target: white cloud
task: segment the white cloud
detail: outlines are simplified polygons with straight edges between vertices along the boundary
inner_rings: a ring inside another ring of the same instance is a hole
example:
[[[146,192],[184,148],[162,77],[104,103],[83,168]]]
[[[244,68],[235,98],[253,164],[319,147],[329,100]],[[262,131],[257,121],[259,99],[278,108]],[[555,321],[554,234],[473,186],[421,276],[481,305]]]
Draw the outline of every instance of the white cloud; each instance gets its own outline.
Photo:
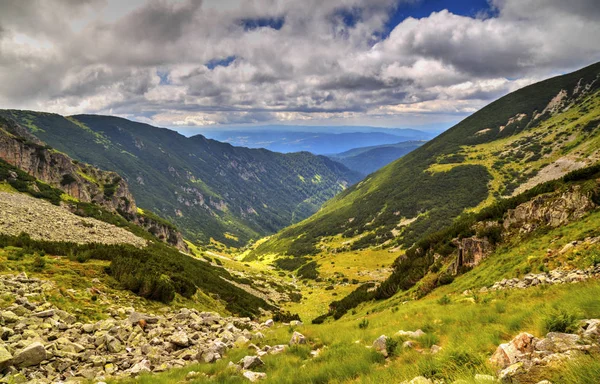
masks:
[[[498,16],[472,18],[441,11],[421,19],[408,18],[396,26],[385,39],[380,38],[396,0],[293,1],[289,0],[167,0],[124,2],[109,0],[26,2],[15,0],[0,3],[0,99],[4,107],[40,109],[63,113],[112,113],[160,125],[175,126],[289,122],[337,124],[341,122],[390,126],[444,121],[453,122],[498,97],[541,78],[571,70],[600,59],[598,8],[595,0],[574,0],[568,3],[558,0],[492,0]],[[209,61],[229,59],[227,66],[205,67]],[[345,24],[343,15],[353,14],[355,23]],[[281,29],[257,27],[271,23]]]

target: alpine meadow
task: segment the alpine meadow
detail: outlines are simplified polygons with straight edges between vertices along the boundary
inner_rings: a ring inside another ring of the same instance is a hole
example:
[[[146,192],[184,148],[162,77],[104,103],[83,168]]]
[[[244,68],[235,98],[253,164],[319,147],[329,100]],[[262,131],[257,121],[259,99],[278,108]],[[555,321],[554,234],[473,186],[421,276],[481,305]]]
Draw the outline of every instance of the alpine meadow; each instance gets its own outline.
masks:
[[[464,1],[392,0],[243,0],[28,1],[0,1],[0,233],[0,384],[166,384],[175,383],[378,384],[597,384],[600,380],[600,27],[600,8],[595,0],[468,0]]]

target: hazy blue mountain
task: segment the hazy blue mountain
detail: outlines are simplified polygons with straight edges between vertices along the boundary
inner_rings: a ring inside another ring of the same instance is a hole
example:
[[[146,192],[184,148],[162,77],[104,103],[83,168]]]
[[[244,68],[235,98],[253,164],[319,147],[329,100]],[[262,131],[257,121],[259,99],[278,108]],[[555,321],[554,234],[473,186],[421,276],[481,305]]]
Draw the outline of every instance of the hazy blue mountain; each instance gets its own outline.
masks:
[[[365,175],[372,173],[424,144],[426,141],[407,141],[389,145],[384,145],[356,148],[334,155],[328,156],[333,160],[341,163],[350,169]]]
[[[312,131],[301,132],[290,130],[283,126],[280,130],[274,129],[256,131],[251,129],[237,130],[210,130],[202,131],[203,134],[210,138],[237,146],[242,146],[252,148],[264,148],[274,151],[285,153],[307,151],[316,154],[333,154],[343,152],[357,147],[374,146],[388,144],[394,144],[405,141],[426,140],[430,139],[433,134],[410,129],[396,129],[374,128],[369,132],[363,132],[357,131],[362,127],[356,127],[354,132],[345,132],[345,129],[333,128],[331,133],[323,132],[317,132],[315,127]]]

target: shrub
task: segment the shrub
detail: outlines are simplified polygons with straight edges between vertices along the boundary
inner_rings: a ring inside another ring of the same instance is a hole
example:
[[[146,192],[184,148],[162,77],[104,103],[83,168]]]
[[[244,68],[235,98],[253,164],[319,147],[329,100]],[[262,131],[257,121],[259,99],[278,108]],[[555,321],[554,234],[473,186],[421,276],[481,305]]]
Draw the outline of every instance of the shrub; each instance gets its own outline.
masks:
[[[39,272],[43,270],[45,268],[46,264],[44,257],[39,254],[36,254],[34,260],[32,264],[32,267],[34,271]]]
[[[358,325],[359,329],[364,329],[368,328],[369,324],[369,320],[367,319],[363,319]]]
[[[277,311],[279,312],[275,312],[273,316],[273,320],[277,322],[288,323],[294,320],[301,321],[301,317],[297,314],[293,314],[287,311]]]
[[[451,303],[451,300],[449,296],[445,295],[443,296],[437,300],[437,303],[440,305],[447,305]]]
[[[386,339],[386,350],[389,356],[394,356],[396,355],[399,343],[397,339],[391,337]]]
[[[563,308],[559,309],[556,309],[550,313],[545,316],[544,321],[544,327],[546,332],[575,332],[577,329],[578,316],[574,313],[568,310]]]

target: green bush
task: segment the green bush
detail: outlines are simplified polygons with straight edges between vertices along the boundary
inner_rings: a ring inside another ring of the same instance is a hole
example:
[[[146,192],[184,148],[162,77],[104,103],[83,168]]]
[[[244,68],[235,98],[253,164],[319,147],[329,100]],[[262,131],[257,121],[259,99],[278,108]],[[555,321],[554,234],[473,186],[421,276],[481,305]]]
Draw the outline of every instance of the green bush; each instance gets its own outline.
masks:
[[[577,330],[578,317],[576,313],[563,308],[553,310],[544,317],[544,327],[546,332],[562,332],[571,333]]]
[[[369,324],[369,320],[368,319],[364,319],[358,324],[358,328],[360,329],[364,329],[368,328]]]
[[[386,350],[388,354],[388,356],[395,356],[398,351],[398,348],[399,342],[396,338],[388,337],[386,340]]]
[[[449,296],[445,295],[443,296],[437,300],[437,303],[441,305],[447,305],[451,303],[451,300]]]
[[[43,270],[44,269],[46,265],[46,261],[44,257],[39,254],[36,254],[34,258],[34,260],[32,264],[32,268],[35,272],[39,272]]]

